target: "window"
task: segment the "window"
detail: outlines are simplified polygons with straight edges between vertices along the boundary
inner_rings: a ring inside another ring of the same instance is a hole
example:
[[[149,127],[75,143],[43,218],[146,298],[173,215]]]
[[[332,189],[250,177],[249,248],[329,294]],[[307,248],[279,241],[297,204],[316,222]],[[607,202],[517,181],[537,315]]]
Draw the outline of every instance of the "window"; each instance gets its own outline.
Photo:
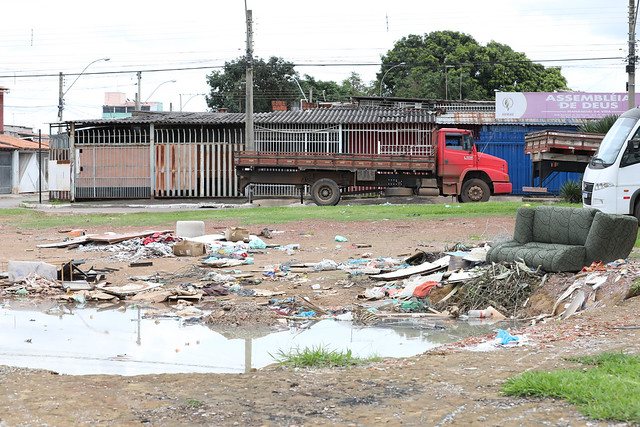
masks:
[[[629,140],[621,161],[621,166],[630,165],[640,163],[640,128],[633,137]]]
[[[462,135],[456,134],[446,134],[445,137],[445,147],[449,149],[462,150],[463,150],[463,140]]]

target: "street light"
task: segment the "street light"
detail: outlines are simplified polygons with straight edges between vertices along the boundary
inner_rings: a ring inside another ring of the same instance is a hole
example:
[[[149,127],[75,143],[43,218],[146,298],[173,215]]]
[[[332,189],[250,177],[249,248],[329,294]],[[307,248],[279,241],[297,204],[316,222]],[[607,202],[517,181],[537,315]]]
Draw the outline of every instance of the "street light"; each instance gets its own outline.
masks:
[[[180,112],[182,112],[184,107],[193,99],[198,96],[206,96],[206,94],[204,93],[197,93],[195,94],[179,94],[180,96]],[[183,105],[182,100],[182,96],[184,95],[191,95],[191,96]]]
[[[389,68],[384,74],[380,82],[380,87],[379,94],[380,92],[380,97],[382,97],[382,87],[384,79],[389,72],[393,69],[400,66],[406,65],[405,61],[395,65]]]
[[[103,58],[97,59],[91,62],[78,74],[76,78],[68,88],[63,93],[63,73],[60,71],[59,91],[58,114],[58,121],[62,122],[63,113],[64,105],[64,97],[77,81],[85,72],[91,65],[97,62],[102,61],[108,61],[111,59],[107,57]]]
[[[175,80],[169,80],[161,83],[154,89],[144,102],[146,103],[151,97],[159,87],[167,83],[174,83],[177,81]]]

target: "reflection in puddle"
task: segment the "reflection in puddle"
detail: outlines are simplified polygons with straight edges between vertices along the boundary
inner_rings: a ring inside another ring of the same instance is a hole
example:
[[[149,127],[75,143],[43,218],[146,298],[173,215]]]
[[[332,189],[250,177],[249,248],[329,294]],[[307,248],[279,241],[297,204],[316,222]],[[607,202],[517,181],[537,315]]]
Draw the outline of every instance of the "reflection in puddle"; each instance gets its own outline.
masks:
[[[142,317],[138,308],[130,308],[124,311],[85,308],[66,311],[0,306],[0,364],[52,370],[62,374],[107,374],[132,375],[166,373],[240,373],[275,363],[270,355],[293,349],[323,345],[332,350],[351,350],[355,356],[405,357],[419,354],[439,345],[452,342],[468,336],[490,333],[500,326],[486,324],[473,326],[463,322],[447,321],[396,322],[364,328],[352,326],[350,322],[329,320],[277,330],[264,328],[242,328],[224,329],[195,324],[188,325],[175,318],[147,319]]]

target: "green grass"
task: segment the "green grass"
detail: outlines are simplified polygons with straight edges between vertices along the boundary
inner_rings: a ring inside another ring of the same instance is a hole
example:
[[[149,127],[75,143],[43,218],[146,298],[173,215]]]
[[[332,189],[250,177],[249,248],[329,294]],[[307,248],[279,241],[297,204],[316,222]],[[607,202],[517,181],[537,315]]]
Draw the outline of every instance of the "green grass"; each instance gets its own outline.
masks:
[[[274,355],[269,355],[279,364],[284,367],[302,367],[309,368],[332,367],[339,367],[359,365],[382,360],[376,356],[364,359],[353,357],[351,350],[343,352],[329,349],[321,345],[309,348],[307,347],[301,350],[297,348],[288,352],[280,350]]]
[[[362,221],[407,220],[460,218],[494,216],[515,216],[516,209],[524,204],[520,202],[489,202],[477,203],[438,205],[394,205],[354,206],[344,205],[328,207],[303,206],[297,207],[263,207],[236,209],[202,209],[191,211],[93,214],[70,214],[35,211],[28,209],[0,209],[0,218],[7,224],[26,229],[71,228],[83,228],[100,225],[121,226],[135,226],[156,227],[162,225],[173,227],[177,220],[233,221],[238,225],[271,224],[281,224],[301,220],[324,220],[341,222]],[[561,206],[577,206],[566,204],[557,204]],[[539,205],[532,203],[532,207]]]
[[[184,407],[189,408],[195,409],[200,407],[204,405],[204,402],[191,398],[190,398],[185,401]]]
[[[547,397],[564,399],[578,406],[585,415],[593,419],[604,420],[615,420],[640,424],[640,357],[621,353],[604,353],[596,356],[567,359],[592,367],[586,368],[546,372],[526,372],[516,377],[508,379],[503,388],[503,393],[514,396]]]
[[[267,224],[273,225],[302,220],[322,220],[340,222],[365,221],[371,222],[390,220],[412,221],[480,217],[514,217],[518,208],[525,205],[521,202],[499,202],[435,205],[384,205],[352,206],[346,205],[327,207],[304,206],[284,207],[263,207],[232,209],[202,209],[190,211],[90,214],[44,212],[27,209],[0,209],[0,220],[6,225],[15,227],[19,234],[23,230],[82,228],[107,225],[113,227],[143,226],[150,228],[164,227],[174,228],[176,221],[198,220],[207,221],[231,221],[240,226],[260,225]],[[557,203],[553,206],[563,206],[580,207],[580,204]],[[528,203],[526,205],[534,208],[544,203]],[[640,233],[634,246],[640,248]]]

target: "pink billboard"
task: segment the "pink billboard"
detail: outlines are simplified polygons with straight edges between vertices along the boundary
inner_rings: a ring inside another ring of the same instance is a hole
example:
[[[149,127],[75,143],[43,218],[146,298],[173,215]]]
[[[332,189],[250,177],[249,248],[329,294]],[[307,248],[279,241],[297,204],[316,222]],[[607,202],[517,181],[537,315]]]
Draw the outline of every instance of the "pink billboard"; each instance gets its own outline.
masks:
[[[598,93],[576,92],[496,92],[496,102],[495,109],[496,119],[595,119],[614,114],[618,115],[628,110],[628,93]],[[639,94],[636,94],[636,99],[640,100]]]

